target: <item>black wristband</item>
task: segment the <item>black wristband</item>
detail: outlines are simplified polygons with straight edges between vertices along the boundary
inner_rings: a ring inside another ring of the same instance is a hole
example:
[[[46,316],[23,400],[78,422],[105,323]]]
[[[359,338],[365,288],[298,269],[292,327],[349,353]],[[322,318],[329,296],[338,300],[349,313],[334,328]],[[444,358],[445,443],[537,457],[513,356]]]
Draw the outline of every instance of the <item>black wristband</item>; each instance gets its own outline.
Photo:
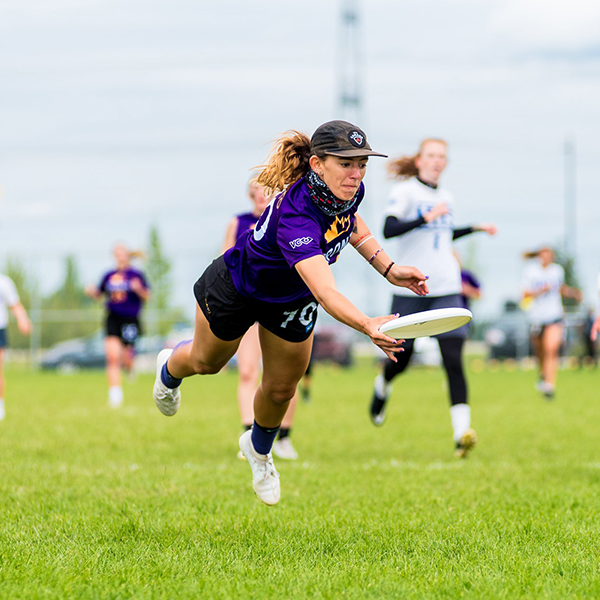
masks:
[[[391,267],[395,264],[392,260],[388,266],[382,275],[383,275],[384,278],[386,278],[388,274],[391,269]]]

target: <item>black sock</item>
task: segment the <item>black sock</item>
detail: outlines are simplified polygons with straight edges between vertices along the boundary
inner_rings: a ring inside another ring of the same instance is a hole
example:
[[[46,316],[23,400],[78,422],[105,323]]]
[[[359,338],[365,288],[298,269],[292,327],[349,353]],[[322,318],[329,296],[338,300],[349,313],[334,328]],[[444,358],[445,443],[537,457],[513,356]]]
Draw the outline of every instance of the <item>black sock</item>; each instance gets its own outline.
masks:
[[[291,435],[291,428],[280,428],[279,433],[278,439],[281,440]]]
[[[279,431],[280,427],[268,428],[259,425],[255,419],[252,429],[252,444],[256,452],[260,454],[267,455],[271,450],[272,445]]]

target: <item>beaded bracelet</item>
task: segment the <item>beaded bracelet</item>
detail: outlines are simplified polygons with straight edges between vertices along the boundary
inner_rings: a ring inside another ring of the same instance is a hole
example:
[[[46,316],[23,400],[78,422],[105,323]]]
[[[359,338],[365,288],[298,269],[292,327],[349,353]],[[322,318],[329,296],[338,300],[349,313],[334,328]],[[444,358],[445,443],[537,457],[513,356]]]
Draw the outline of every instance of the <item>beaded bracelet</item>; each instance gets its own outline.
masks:
[[[379,248],[371,257],[368,261],[369,264],[372,264],[374,260],[381,251],[382,253],[383,249],[381,248]]]
[[[362,240],[370,234],[368,233],[366,233],[361,236],[353,243],[352,244],[354,247]]]
[[[388,266],[382,275],[383,275],[384,278],[386,278],[388,274],[392,267],[395,263],[392,260]]]
[[[374,237],[370,234],[366,234],[360,237],[354,245],[354,248],[358,250],[358,249],[368,241]]]

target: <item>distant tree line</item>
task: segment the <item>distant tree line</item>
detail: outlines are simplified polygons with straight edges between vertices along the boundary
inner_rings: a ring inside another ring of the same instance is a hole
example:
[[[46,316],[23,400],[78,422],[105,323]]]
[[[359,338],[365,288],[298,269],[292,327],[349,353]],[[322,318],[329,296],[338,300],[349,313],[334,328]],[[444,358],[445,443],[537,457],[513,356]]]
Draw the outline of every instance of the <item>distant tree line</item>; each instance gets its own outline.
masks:
[[[40,335],[41,348],[47,348],[61,341],[69,339],[91,336],[101,329],[104,311],[102,303],[97,302],[88,297],[84,291],[85,286],[82,280],[75,255],[65,257],[63,281],[57,289],[47,295],[41,295],[39,282],[27,269],[23,261],[14,256],[8,258],[3,272],[15,282],[21,301],[38,329],[33,335]],[[141,268],[147,276],[152,292],[151,297],[145,308],[147,314],[143,316],[146,333],[165,335],[175,323],[184,320],[183,311],[179,308],[171,306],[171,262],[164,253],[157,228],[154,226],[150,229],[147,247]],[[11,319],[9,326],[10,348],[29,348],[30,340],[19,334],[15,322]],[[41,317],[41,326],[36,321]]]

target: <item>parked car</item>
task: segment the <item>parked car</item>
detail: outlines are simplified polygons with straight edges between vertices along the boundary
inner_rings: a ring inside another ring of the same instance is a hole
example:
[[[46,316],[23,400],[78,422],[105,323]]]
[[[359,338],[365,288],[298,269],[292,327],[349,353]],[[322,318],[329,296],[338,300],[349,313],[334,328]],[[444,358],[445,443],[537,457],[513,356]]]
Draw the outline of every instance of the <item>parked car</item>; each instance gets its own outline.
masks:
[[[534,355],[530,337],[530,326],[525,312],[517,308],[512,308],[502,314],[496,321],[489,323],[486,329],[484,338],[489,352],[489,358],[501,360],[506,358],[519,359]],[[561,355],[570,355],[580,342],[583,317],[580,312],[565,313],[565,333],[564,340],[561,350]]]
[[[319,323],[315,332],[312,355],[312,360],[316,362],[333,362],[345,367],[350,366],[353,362],[353,333],[351,329],[335,322],[330,322],[323,324]],[[167,337],[165,341],[164,347],[169,348],[173,348],[179,343],[184,340],[193,338],[194,332],[193,328],[183,328],[175,328]],[[234,356],[230,362],[235,366],[236,361]]]
[[[352,365],[353,361],[353,344],[352,340],[353,336],[352,331],[347,327],[333,323],[320,326],[315,330],[313,348],[311,359],[314,362],[332,362],[344,367],[348,367]]]
[[[75,370],[79,368],[104,368],[106,363],[105,359],[103,339],[99,334],[88,338],[78,338],[65,341],[57,344],[43,354],[40,364],[41,369],[57,370],[66,372]]]
[[[518,311],[505,312],[500,318],[489,324],[485,331],[484,338],[489,351],[488,358],[496,360],[500,360],[508,358],[515,359],[520,359],[531,355],[532,351],[530,343],[529,326],[524,312]]]
[[[101,369],[105,367],[106,363],[104,349],[104,335],[100,332],[86,338],[77,338],[58,343],[43,354],[39,365],[42,369],[55,370],[66,372],[82,369]],[[136,344],[136,357],[149,354],[154,357],[163,347],[163,338],[159,336],[142,336]]]

